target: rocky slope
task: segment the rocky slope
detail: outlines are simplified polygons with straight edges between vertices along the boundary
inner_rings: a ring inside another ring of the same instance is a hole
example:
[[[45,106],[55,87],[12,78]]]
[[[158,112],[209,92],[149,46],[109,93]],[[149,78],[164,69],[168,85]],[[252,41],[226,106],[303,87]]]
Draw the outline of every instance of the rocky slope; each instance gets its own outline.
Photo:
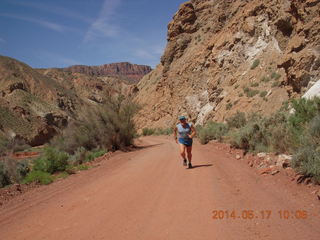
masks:
[[[136,121],[139,127],[169,127],[175,124],[177,115],[185,114],[197,124],[202,124],[209,120],[223,121],[237,111],[254,112],[265,114],[270,114],[279,109],[283,102],[293,98],[299,97],[320,78],[320,0],[283,0],[254,0],[250,1],[234,0],[191,0],[181,5],[179,10],[168,25],[168,42],[160,63],[156,69],[142,79],[138,84],[139,92],[135,98],[144,107]]]
[[[130,83],[137,83],[143,76],[147,74],[152,70],[150,66],[141,65],[133,64],[126,62],[122,62],[120,63],[115,63],[107,64],[99,66],[91,66],[77,65],[66,68],[64,70],[68,72],[77,73],[82,73],[87,75],[96,77],[97,76],[102,77],[100,76],[108,77],[113,76],[120,77],[126,80]]]
[[[0,56],[0,137],[4,135],[9,135],[21,138],[31,145],[39,145],[46,142],[56,134],[61,129],[67,126],[69,121],[77,118],[81,115],[85,108],[99,104],[103,104],[107,102],[110,96],[122,95],[129,96],[136,90],[136,85],[130,85],[120,77],[103,76],[105,77],[90,76],[85,74],[68,72],[60,69],[46,69],[36,70],[23,63],[11,58]]]

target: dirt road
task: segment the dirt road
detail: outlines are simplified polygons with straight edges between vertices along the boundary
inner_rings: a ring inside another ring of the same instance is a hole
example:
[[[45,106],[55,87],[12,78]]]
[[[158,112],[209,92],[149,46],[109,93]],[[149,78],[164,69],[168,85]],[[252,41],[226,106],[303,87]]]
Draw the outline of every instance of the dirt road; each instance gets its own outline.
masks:
[[[285,240],[303,239],[314,240],[320,239],[320,204],[305,186],[298,186],[283,176],[260,176],[243,161],[237,161],[234,157],[216,148],[211,144],[203,146],[196,144],[194,148],[194,169],[186,169],[179,158],[177,146],[171,139],[164,137],[147,137],[140,140],[141,149],[130,153],[120,153],[108,160],[102,161],[100,166],[47,186],[32,190],[0,208],[0,240],[29,239],[35,240],[54,239],[61,239],[152,240],[197,240],[262,239]],[[295,219],[292,214],[297,213],[298,217],[303,217],[302,211],[307,211],[308,215],[305,219]],[[279,211],[289,211],[281,214],[289,219],[281,219]],[[214,210],[221,211],[215,218]]]

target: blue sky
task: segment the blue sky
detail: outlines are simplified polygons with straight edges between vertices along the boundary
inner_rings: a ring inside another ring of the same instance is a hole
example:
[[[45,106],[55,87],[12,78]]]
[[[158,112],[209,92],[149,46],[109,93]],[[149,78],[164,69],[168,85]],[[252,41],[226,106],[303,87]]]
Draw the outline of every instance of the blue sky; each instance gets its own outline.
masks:
[[[180,5],[186,0],[0,0],[0,54],[18,59],[35,68],[45,67],[64,67],[77,64],[92,65],[99,65],[107,63],[127,61],[134,63],[150,65],[154,67],[159,63],[166,41],[167,25]]]

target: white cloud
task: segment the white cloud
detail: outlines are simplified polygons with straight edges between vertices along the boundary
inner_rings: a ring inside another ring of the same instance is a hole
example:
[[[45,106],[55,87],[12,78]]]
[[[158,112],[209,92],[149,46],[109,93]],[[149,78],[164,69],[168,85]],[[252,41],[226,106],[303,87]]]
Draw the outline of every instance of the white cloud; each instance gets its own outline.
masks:
[[[86,34],[84,38],[84,42],[88,42],[100,36],[107,37],[113,37],[118,35],[119,31],[119,27],[115,24],[111,22],[112,17],[114,17],[116,9],[120,4],[122,0],[105,0],[99,15],[97,19],[92,23]]]
[[[45,4],[38,2],[37,3],[31,2],[25,2],[13,0],[10,0],[9,3],[21,6],[28,7],[35,9],[52,13],[58,15],[74,19],[80,20],[87,23],[92,23],[93,21],[93,19],[87,17],[82,14],[72,11],[68,9],[52,5]]]
[[[70,28],[68,28],[62,25],[51,22],[48,21],[35,18],[23,16],[13,14],[1,13],[0,12],[0,16],[5,17],[21,20],[31,22],[39,25],[48,29],[53,30],[59,32],[64,32],[68,30],[70,30]]]

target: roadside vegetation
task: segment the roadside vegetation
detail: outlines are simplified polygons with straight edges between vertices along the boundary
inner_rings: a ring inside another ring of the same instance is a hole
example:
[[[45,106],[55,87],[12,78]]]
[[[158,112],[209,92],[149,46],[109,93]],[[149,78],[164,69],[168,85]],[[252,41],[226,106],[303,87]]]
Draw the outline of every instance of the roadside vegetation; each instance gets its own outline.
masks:
[[[292,165],[298,172],[313,179],[316,183],[320,183],[320,98],[315,98],[312,100],[301,99],[292,101],[291,104],[285,103],[281,109],[271,116],[267,117],[256,114],[251,114],[247,115],[242,112],[238,112],[224,123],[208,122],[204,127],[198,127],[198,135],[201,143],[204,144],[211,140],[216,140],[230,143],[234,147],[243,149],[247,152],[267,152],[286,153],[293,154],[293,160]],[[290,108],[293,113],[290,114]]]
[[[173,129],[171,128],[164,128],[166,129],[160,128],[143,128],[142,131],[142,135],[145,136],[156,135],[154,136],[165,135],[171,135],[173,133]]]
[[[121,149],[132,145],[136,133],[133,118],[139,109],[138,105],[127,99],[120,97],[114,98],[110,98],[107,104],[88,109],[84,109],[83,115],[73,122],[60,134],[53,138],[51,142],[44,146],[40,151],[39,157],[25,160],[17,160],[12,157],[12,152],[23,151],[31,148],[21,141],[12,140],[4,134],[0,133],[0,188],[11,184],[36,182],[42,184],[49,184],[58,178],[64,178],[77,171],[86,170],[90,167],[88,163],[110,151]]]

